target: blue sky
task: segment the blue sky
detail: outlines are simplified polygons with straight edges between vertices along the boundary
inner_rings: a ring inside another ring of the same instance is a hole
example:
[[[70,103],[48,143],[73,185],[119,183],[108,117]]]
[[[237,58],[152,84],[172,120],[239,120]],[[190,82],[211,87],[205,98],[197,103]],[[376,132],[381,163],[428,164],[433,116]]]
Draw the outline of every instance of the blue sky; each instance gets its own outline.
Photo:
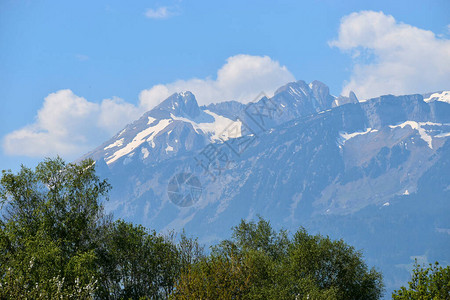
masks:
[[[182,89],[192,89],[202,104],[227,99],[218,99],[222,95],[244,102],[263,89],[269,93],[286,81],[303,79],[308,82],[317,79],[327,84],[335,95],[353,90],[362,98],[388,93],[398,94],[450,90],[450,0],[421,1],[336,1],[326,0],[304,1],[22,1],[1,0],[0,5],[0,136],[1,142],[0,169],[17,169],[21,163],[32,166],[44,157],[59,154],[68,160],[74,159],[101,143],[126,124],[159,102],[168,93]]]

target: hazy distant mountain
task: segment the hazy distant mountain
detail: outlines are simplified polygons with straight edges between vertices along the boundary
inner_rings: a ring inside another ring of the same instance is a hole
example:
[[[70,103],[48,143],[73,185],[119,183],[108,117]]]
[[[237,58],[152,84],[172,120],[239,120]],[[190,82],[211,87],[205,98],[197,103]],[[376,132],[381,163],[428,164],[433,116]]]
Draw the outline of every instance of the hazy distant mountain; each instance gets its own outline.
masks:
[[[95,158],[100,176],[109,178],[113,186],[110,202],[105,206],[117,216],[159,230],[185,230],[206,243],[228,237],[231,228],[242,218],[253,218],[258,214],[270,220],[275,227],[289,229],[304,226],[311,231],[342,239],[365,252],[369,264],[379,266],[383,271],[388,289],[399,286],[407,281],[413,257],[430,261],[438,260],[443,264],[450,264],[450,101],[450,92],[440,92],[423,95],[387,96],[361,101],[352,93],[347,97],[332,97],[327,86],[317,80],[309,84],[299,80],[279,88],[272,98],[264,97],[247,105],[233,101],[199,107],[193,94],[188,92],[173,95],[93,151],[84,156]]]

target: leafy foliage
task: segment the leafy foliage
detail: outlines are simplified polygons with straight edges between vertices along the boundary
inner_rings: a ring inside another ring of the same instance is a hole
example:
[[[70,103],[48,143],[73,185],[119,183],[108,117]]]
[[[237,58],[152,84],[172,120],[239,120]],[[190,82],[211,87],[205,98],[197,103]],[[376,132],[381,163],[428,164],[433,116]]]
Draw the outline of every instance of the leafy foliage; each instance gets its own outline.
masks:
[[[66,164],[58,157],[55,161],[48,159],[38,165],[35,171],[23,166],[17,175],[3,170],[0,194],[4,206],[0,227],[0,270],[2,287],[0,295],[6,297],[20,296],[30,298],[46,297],[46,295],[59,295],[81,297],[92,294],[97,288],[96,258],[96,240],[103,227],[102,222],[104,218],[99,199],[106,198],[110,187],[106,181],[101,181],[95,174],[93,161],[85,161],[79,164]]]
[[[174,236],[157,235],[154,231],[119,220],[112,222],[110,216],[104,214],[101,202],[106,201],[110,185],[104,180],[100,180],[95,174],[95,163],[90,159],[77,164],[67,164],[60,158],[46,160],[38,165],[35,170],[24,167],[15,175],[10,171],[3,171],[0,183],[0,197],[2,206],[0,222],[0,299],[21,298],[39,299],[56,298],[69,298],[136,299],[148,297],[156,299],[168,298],[172,292],[181,270],[186,269],[202,255],[203,250],[195,239],[189,239],[183,232],[179,244],[175,243]]]
[[[412,278],[408,285],[408,288],[402,287],[398,290],[394,291],[392,298],[396,300],[410,299],[439,300],[450,299],[450,266],[443,268],[437,261],[435,264],[431,264],[427,267],[419,265],[416,260],[414,269],[412,274]]]
[[[310,235],[301,227],[291,238],[286,231],[274,231],[269,222],[261,218],[256,223],[243,221],[233,229],[232,238],[212,247],[208,256],[196,239],[187,237],[183,231],[177,242],[174,234],[161,235],[142,226],[128,223],[122,220],[112,221],[112,216],[104,214],[102,202],[106,200],[111,185],[95,176],[95,164],[91,159],[75,164],[67,164],[59,158],[46,160],[32,170],[23,166],[17,174],[4,170],[0,183],[0,197],[2,205],[0,223],[0,299],[22,298],[37,299],[59,298],[90,299],[330,299],[380,299],[383,289],[380,273],[366,266],[360,253],[342,241],[334,241],[319,235]]]
[[[183,299],[294,299],[378,299],[382,296],[383,288],[381,274],[373,269],[369,270],[363,261],[361,253],[356,251],[342,241],[333,241],[319,235],[309,235],[302,227],[290,240],[285,231],[275,232],[267,221],[260,218],[258,223],[242,221],[233,231],[233,239],[224,241],[214,248],[210,256],[206,257],[182,273],[173,298]]]

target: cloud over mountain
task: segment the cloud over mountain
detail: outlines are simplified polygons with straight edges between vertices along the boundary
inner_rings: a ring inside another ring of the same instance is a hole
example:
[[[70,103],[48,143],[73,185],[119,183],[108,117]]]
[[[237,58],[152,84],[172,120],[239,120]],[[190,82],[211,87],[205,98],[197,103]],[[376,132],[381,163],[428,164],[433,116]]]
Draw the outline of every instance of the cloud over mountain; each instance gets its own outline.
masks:
[[[200,105],[232,99],[244,102],[250,101],[262,91],[268,94],[273,93],[276,88],[290,81],[295,81],[294,77],[286,68],[267,56],[236,55],[228,58],[226,63],[218,70],[216,79],[209,78],[181,80],[166,84],[159,84],[141,92],[139,96],[139,105],[135,105],[116,97],[103,100],[99,103],[91,102],[68,89],[49,94],[37,114],[34,123],[7,134],[3,139],[3,151],[8,154],[35,157],[60,155],[70,159],[76,158],[108,138],[127,124],[135,120],[143,113],[151,109],[173,93],[189,90],[195,94]]]
[[[228,58],[226,63],[218,71],[215,79],[209,78],[200,79],[196,78],[185,80],[179,80],[172,83],[156,85],[149,89],[142,91],[139,97],[141,106],[151,109],[173,93],[188,90],[194,94],[201,105],[229,100],[234,100],[242,102],[248,102],[252,100],[261,92],[268,94],[272,94],[279,87],[284,84],[296,80],[286,67],[281,65],[267,56],[254,56],[241,54]]]
[[[8,134],[3,141],[3,148],[6,153],[12,155],[19,155],[35,157],[60,155],[74,157],[85,151],[106,137],[120,129],[124,121],[131,120],[139,116],[139,110],[131,104],[125,102],[119,98],[105,99],[100,104],[91,102],[74,94],[71,90],[66,89],[52,93],[45,98],[43,105],[38,112],[34,123]]]
[[[394,17],[381,12],[367,11],[361,11],[346,16],[341,21],[338,38],[328,44],[351,54],[354,60],[354,65],[350,79],[343,88],[342,94],[346,95],[351,90],[355,91],[358,96],[364,98],[374,97],[384,94],[407,94],[446,89],[450,88],[449,84],[450,72],[450,40],[436,36],[433,32],[396,21]]]

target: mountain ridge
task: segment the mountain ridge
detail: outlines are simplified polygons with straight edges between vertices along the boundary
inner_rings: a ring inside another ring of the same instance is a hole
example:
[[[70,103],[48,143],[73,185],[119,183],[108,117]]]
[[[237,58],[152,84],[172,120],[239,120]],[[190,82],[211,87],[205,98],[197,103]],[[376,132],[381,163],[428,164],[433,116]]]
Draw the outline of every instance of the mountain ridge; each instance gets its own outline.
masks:
[[[251,219],[258,214],[272,221],[275,226],[293,230],[303,225],[310,230],[350,241],[355,247],[366,249],[369,263],[379,265],[385,274],[389,289],[408,279],[409,273],[405,266],[410,265],[412,255],[450,263],[450,256],[442,250],[450,248],[450,222],[446,217],[450,211],[450,168],[446,168],[450,154],[450,103],[446,102],[447,92],[396,96],[386,95],[359,102],[354,92],[347,97],[330,96],[328,86],[316,81],[307,84],[303,81],[296,81],[279,88],[272,97],[263,96],[247,104],[231,101],[199,107],[191,93],[173,95],[85,157],[93,157],[98,163],[99,174],[110,179],[113,189],[110,202],[104,205],[117,216],[161,231],[180,230],[184,228],[208,244],[226,237],[228,230],[242,218]],[[184,196],[180,185],[170,185],[174,178],[194,178],[198,178],[197,194],[189,193],[190,206],[177,206]],[[188,105],[178,111],[175,103]],[[174,201],[173,194],[181,197]],[[427,241],[425,245],[416,240]]]

